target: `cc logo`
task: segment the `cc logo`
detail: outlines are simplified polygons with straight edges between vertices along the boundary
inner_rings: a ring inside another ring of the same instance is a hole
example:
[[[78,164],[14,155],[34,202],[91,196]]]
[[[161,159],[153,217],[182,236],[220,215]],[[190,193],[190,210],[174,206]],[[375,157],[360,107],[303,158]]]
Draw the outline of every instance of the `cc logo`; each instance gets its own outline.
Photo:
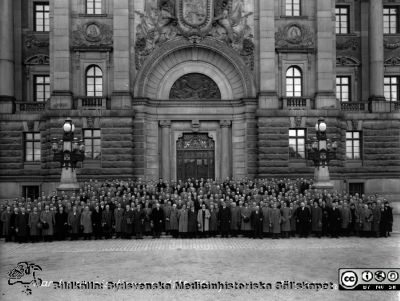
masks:
[[[345,271],[341,276],[341,283],[344,287],[348,288],[352,288],[353,287],[357,284],[358,280],[357,274],[355,272],[351,271]]]

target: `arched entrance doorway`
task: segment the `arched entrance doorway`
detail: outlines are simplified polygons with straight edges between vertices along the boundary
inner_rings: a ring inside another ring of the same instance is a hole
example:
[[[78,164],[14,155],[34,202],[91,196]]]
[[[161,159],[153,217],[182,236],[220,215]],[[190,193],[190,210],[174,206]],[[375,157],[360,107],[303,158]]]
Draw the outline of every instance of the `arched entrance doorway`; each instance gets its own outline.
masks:
[[[202,178],[209,179],[207,178],[215,179],[215,141],[206,134],[202,133],[188,133],[179,138],[176,143],[177,159],[177,180],[185,180],[189,178],[193,178],[198,179]]]

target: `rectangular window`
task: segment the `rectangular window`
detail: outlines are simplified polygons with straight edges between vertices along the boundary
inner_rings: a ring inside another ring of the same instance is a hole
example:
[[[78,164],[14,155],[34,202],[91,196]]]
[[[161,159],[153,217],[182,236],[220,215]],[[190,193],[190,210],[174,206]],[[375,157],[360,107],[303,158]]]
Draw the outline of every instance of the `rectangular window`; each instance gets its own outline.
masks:
[[[101,130],[99,129],[84,129],[83,132],[85,148],[85,157],[90,159],[94,159],[96,160],[100,159],[101,153]]]
[[[25,162],[40,162],[41,160],[41,136],[40,132],[27,132],[25,133],[24,134],[24,144],[25,158]]]
[[[384,95],[387,101],[400,101],[399,91],[400,87],[400,76],[386,76],[388,77],[384,77]]]
[[[347,6],[336,6],[335,10],[336,24],[336,34],[348,34],[350,30],[349,23],[349,7]]]
[[[304,159],[305,157],[305,129],[289,129],[289,158],[294,159]]]
[[[47,2],[39,2],[34,4],[34,30],[38,32],[47,32],[50,30],[49,21],[49,3]]]
[[[34,76],[34,101],[39,102],[43,102],[48,101],[46,100],[50,98],[50,77],[47,75],[38,75]]]
[[[399,27],[399,8],[397,7],[384,7],[383,12],[383,26],[384,34],[395,34],[400,32]]]
[[[39,193],[40,191],[39,186],[35,185],[31,185],[27,186],[23,186],[23,196],[25,199],[30,198],[32,201],[36,199],[40,196]]]
[[[349,131],[347,132],[346,133],[346,158],[349,159],[356,160],[360,160],[361,158],[361,132],[357,131]]]
[[[102,14],[102,0],[86,0],[86,13],[89,14]]]
[[[286,0],[286,16],[300,16],[300,0]]]
[[[361,197],[362,194],[364,194],[364,183],[349,183],[349,194],[353,196],[357,193]]]
[[[336,98],[344,102],[351,101],[351,88],[350,90],[351,84],[351,80],[349,76],[337,76],[336,79]]]

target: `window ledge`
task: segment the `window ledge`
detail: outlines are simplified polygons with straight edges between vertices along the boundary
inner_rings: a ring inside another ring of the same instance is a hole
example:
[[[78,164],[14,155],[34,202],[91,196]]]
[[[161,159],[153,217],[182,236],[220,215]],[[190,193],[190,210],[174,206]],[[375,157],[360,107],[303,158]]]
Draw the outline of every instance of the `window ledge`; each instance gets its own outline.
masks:
[[[291,16],[281,15],[280,18],[283,19],[307,19],[310,17],[302,15],[298,16]]]
[[[84,13],[86,14],[79,14],[79,17],[88,18],[104,18],[108,17],[108,14],[88,14]]]
[[[41,169],[41,162],[39,161],[37,162],[24,162],[24,169]]]

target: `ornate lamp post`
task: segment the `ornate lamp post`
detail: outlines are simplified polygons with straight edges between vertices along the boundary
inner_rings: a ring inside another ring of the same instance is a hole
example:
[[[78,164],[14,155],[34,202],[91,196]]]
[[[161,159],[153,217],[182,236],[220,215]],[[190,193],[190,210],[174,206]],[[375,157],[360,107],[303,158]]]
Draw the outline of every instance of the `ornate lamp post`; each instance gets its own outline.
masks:
[[[71,118],[67,118],[64,123],[63,128],[64,133],[63,135],[63,139],[58,141],[56,138],[53,138],[52,147],[53,155],[53,161],[60,162],[62,169],[60,184],[57,189],[59,191],[71,192],[75,192],[79,189],[79,185],[77,181],[76,174],[76,167],[78,162],[82,162],[84,159],[85,146],[82,140],[78,140],[74,135],[75,126],[72,122]]]
[[[321,116],[315,126],[316,132],[316,137],[313,137],[307,140],[306,145],[308,159],[313,160],[315,166],[314,175],[314,183],[313,187],[316,189],[333,189],[333,184],[330,180],[328,165],[331,160],[336,159],[336,153],[338,146],[335,136],[332,140],[328,139],[326,133],[327,126],[324,120]]]

